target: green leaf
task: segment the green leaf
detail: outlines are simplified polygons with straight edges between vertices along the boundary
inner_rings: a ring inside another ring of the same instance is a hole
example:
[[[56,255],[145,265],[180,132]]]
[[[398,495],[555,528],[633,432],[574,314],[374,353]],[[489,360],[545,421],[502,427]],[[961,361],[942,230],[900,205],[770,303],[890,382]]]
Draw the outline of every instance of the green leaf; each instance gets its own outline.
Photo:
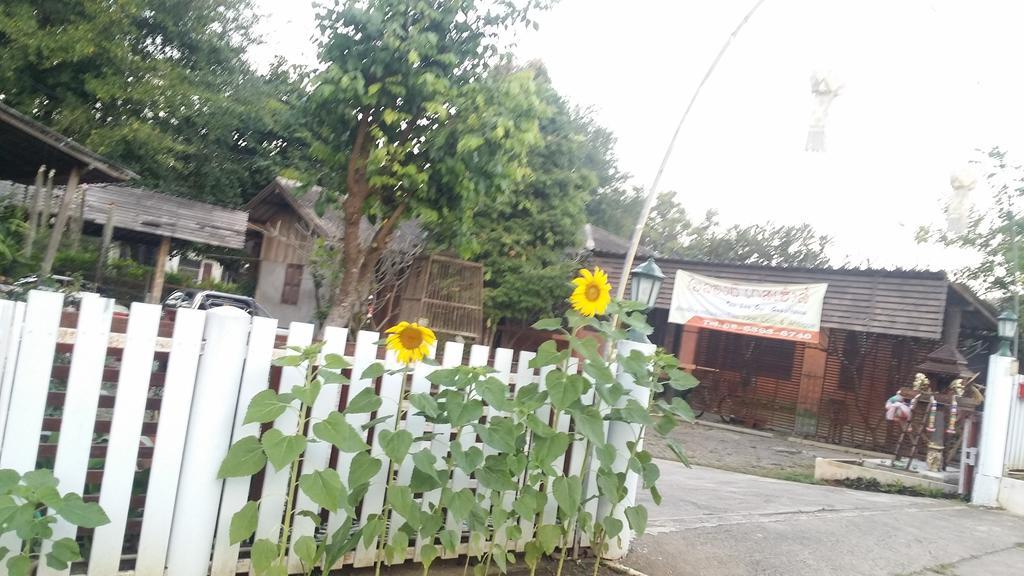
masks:
[[[259,439],[254,436],[247,436],[232,444],[218,472],[218,478],[239,477],[250,476],[260,471],[265,466],[267,459]]]
[[[294,546],[296,556],[297,556],[307,569],[311,569],[317,562],[319,556],[319,552],[317,542],[312,536],[306,535],[300,537],[295,541]]]
[[[532,326],[533,329],[538,330],[547,331],[558,330],[562,328],[562,324],[563,322],[561,318],[547,318],[536,321]]]
[[[617,453],[614,446],[609,443],[598,444],[595,450],[596,455],[600,464],[605,467],[611,467],[617,457]]]
[[[324,565],[329,569],[325,573],[332,567],[336,565],[348,552],[354,550],[360,538],[362,533],[361,529],[353,531],[347,524],[342,524],[334,533],[325,547]]]
[[[543,556],[544,550],[542,545],[536,540],[532,540],[527,542],[524,548],[524,562],[530,569],[531,573],[534,573],[539,562],[539,561]]]
[[[646,529],[648,518],[648,514],[646,508],[638,505],[625,508],[625,515],[631,528],[636,534],[637,537],[642,536]]]
[[[436,560],[439,555],[437,548],[434,544],[424,544],[420,549],[420,561],[424,568],[425,573],[429,572],[430,567],[434,560]]]
[[[394,431],[385,429],[380,431],[380,446],[391,461],[397,465],[403,462],[413,442],[413,437],[411,433],[406,430],[402,430]]]
[[[365,388],[350,399],[343,413],[348,414],[370,413],[376,411],[380,406],[382,402],[381,398],[377,395],[373,388]]]
[[[680,462],[684,464],[687,468],[691,467],[690,463],[683,450],[676,440],[670,438],[666,440],[666,444]]]
[[[307,444],[306,436],[298,435],[285,436],[278,428],[271,428],[262,436],[261,443],[267,458],[276,470],[281,470],[287,467],[300,456],[305,449]]]
[[[588,386],[586,379],[578,375],[572,374],[567,374],[558,370],[550,371],[546,379],[546,384],[550,400],[553,406],[560,410],[565,410],[574,403],[578,401]]]
[[[21,476],[17,471],[10,469],[0,469],[0,495],[8,494],[13,487],[17,486],[20,482]]]
[[[293,386],[291,390],[291,394],[307,406],[311,406],[314,404],[322,389],[322,385],[320,380],[316,379],[306,384]]]
[[[654,420],[647,409],[634,399],[630,398],[624,407],[610,410],[609,419],[635,424],[647,426],[654,426]]]
[[[299,480],[299,487],[313,502],[330,511],[334,512],[340,509],[347,496],[345,489],[342,485],[341,479],[337,471],[332,468],[325,469],[302,475]]]
[[[668,382],[669,386],[677,390],[683,391],[691,389],[700,384],[698,379],[688,372],[676,369],[669,372],[669,378]]]
[[[388,488],[387,495],[387,501],[390,505],[392,509],[400,515],[412,529],[418,530],[420,526],[420,516],[421,512],[420,505],[413,497],[413,493],[409,486],[399,485],[393,485]]]
[[[449,553],[453,553],[456,551],[459,540],[459,535],[453,530],[447,529],[449,530],[444,530],[439,533],[439,538],[445,551]]]
[[[278,548],[276,544],[266,539],[257,539],[254,543],[250,553],[251,560],[254,570],[258,575],[266,572],[278,557]]]
[[[477,434],[486,445],[500,452],[509,453],[513,453],[517,451],[517,440],[520,434],[520,430],[516,424],[511,418],[503,417],[493,417],[486,425],[475,423],[473,427]]]
[[[258,518],[259,503],[255,501],[249,501],[241,509],[232,516],[229,528],[229,541],[232,545],[237,544],[251,537],[256,530]]]
[[[257,423],[265,423],[273,421],[281,415],[290,405],[294,398],[291,394],[279,394],[271,388],[260,392],[255,395],[250,402],[244,419],[242,424]]]
[[[652,497],[652,501],[657,505],[660,505],[662,502],[662,497],[660,493],[654,485],[650,485],[650,492]]]
[[[356,486],[369,482],[378,473],[382,466],[382,462],[365,452],[360,452],[355,455],[349,468],[348,485],[352,490]]]
[[[510,412],[515,409],[515,405],[509,398],[510,390],[508,385],[493,377],[489,377],[478,382],[476,386],[476,391],[487,404],[494,409],[504,412]]]
[[[72,562],[82,559],[79,547],[76,541],[71,538],[61,538],[52,543],[51,551],[46,556],[46,562],[49,567],[55,570],[66,570]]]
[[[535,435],[533,439],[534,443],[531,453],[531,459],[543,466],[550,467],[551,462],[566,453],[567,450],[572,441],[572,437],[568,434],[563,432],[557,432],[549,437],[537,436]],[[557,474],[549,472],[549,475],[553,476]]]
[[[624,484],[625,478],[625,474],[617,474],[600,468],[597,474],[597,483],[600,494],[609,499],[612,504],[618,503],[624,499],[626,495],[626,489]]]
[[[35,491],[45,488],[56,488],[58,484],[56,479],[53,474],[52,470],[46,469],[37,469],[25,473],[22,478],[24,485]]]
[[[522,536],[522,528],[517,524],[513,524],[506,529],[506,536],[509,541],[514,542],[518,541]]]
[[[426,393],[417,393],[409,396],[409,401],[411,405],[428,418],[433,418],[438,416],[440,412],[437,402],[433,397]]]
[[[547,502],[547,495],[533,487],[528,485],[523,487],[519,496],[513,503],[513,509],[521,517],[526,518],[530,518],[542,512]]]
[[[322,368],[316,373],[320,377],[324,384],[339,384],[337,385],[348,383],[348,379],[342,373],[338,371]]]
[[[30,576],[32,565],[30,557],[24,554],[19,554],[8,559],[6,565],[9,576]]]
[[[362,535],[362,541],[364,548],[369,548],[376,538],[382,534],[385,527],[385,523],[383,517],[377,514],[371,514],[364,525]]]
[[[666,436],[679,425],[678,421],[671,413],[666,415],[663,415],[654,422],[654,429],[662,436]]]
[[[108,524],[110,520],[99,504],[92,502],[84,502],[81,496],[75,493],[68,493],[63,496],[59,515],[72,524],[84,528],[94,528]]]
[[[453,518],[458,522],[462,522],[468,519],[478,504],[474,493],[468,487],[448,494],[447,504]]]
[[[334,353],[329,353],[324,356],[324,360],[323,367],[332,370],[342,370],[350,366],[349,362],[341,355]]]
[[[695,418],[694,412],[687,402],[677,397],[673,397],[670,405],[662,401],[658,401],[658,406],[664,411],[674,415],[687,422],[693,422]]]
[[[569,357],[569,350],[558,351],[556,343],[552,340],[547,340],[538,349],[534,358],[529,361],[529,367],[535,369],[547,366],[552,366],[559,365]]]
[[[481,449],[476,446],[472,446],[464,450],[460,443],[456,442],[451,444],[450,448],[451,458],[456,467],[468,475],[473,474],[480,466],[484,459],[484,455]]]
[[[583,363],[583,372],[590,377],[599,385],[609,385],[617,381],[610,368],[603,362],[588,362]]]
[[[582,482],[580,476],[559,476],[554,479],[553,484],[553,495],[562,513],[562,518],[564,522],[573,518],[578,514],[582,497]]]
[[[382,376],[385,371],[384,365],[379,362],[374,362],[367,367],[363,372],[360,378],[366,380],[370,379],[371,380]]]
[[[461,394],[449,394],[445,402],[445,408],[449,418],[452,427],[456,429],[461,428],[472,422],[476,422],[482,417],[484,407],[482,402],[477,399],[466,400]]]
[[[389,565],[395,565],[403,563],[405,560],[409,543],[409,538],[407,533],[399,529],[393,534],[391,542],[385,546],[385,554],[386,560]]]
[[[604,426],[604,421],[600,412],[595,406],[584,406],[577,404],[572,412],[575,424],[575,429],[595,445],[600,445],[606,442],[606,434]]]
[[[637,385],[642,386],[648,386],[651,375],[651,367],[652,359],[638,350],[633,349],[628,355],[623,356],[619,356],[619,363],[621,368],[635,379]]]
[[[382,416],[373,419],[365,423],[361,426],[361,430],[365,432],[373,428],[382,423],[386,422],[392,418],[392,416]]]
[[[343,414],[333,411],[323,420],[313,425],[313,432],[317,438],[330,443],[338,448],[341,452],[352,453],[368,450],[369,446],[365,441],[364,436],[348,423]]]
[[[611,516],[607,516],[601,522],[602,528],[608,539],[612,539],[618,536],[622,532],[623,526],[621,520]]]
[[[0,560],[5,559],[10,552],[10,549],[5,546],[0,546]]]
[[[272,364],[275,366],[286,367],[290,367],[299,366],[304,360],[304,356],[300,354],[298,355],[291,355],[279,357],[272,360]]]
[[[437,457],[428,449],[423,449],[413,454],[412,458],[414,466],[414,470],[422,473],[429,478],[440,484],[439,472],[436,467]],[[425,490],[416,490],[419,491],[427,491]]]
[[[552,554],[561,541],[563,534],[561,526],[547,524],[539,527],[536,532],[536,539],[542,548],[545,554],[549,555]]]

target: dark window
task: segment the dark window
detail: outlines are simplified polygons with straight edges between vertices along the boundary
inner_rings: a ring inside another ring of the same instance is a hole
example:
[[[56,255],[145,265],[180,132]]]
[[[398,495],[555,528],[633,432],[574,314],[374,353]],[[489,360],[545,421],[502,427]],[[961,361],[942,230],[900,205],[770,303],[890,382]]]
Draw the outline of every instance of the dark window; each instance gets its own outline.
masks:
[[[286,270],[281,299],[282,304],[294,305],[298,304],[299,298],[299,292],[301,287],[303,272],[303,265],[297,264],[288,264]]]
[[[866,335],[856,332],[847,332],[842,342],[839,356],[840,360],[839,388],[845,390],[856,390],[860,381],[864,366],[865,341]]]
[[[792,377],[796,343],[790,341],[762,338],[709,330],[703,330],[700,339],[707,339],[707,355],[705,360],[698,363],[708,367],[741,374],[742,381],[746,384],[752,384],[756,378],[764,378],[776,380],[788,380]]]

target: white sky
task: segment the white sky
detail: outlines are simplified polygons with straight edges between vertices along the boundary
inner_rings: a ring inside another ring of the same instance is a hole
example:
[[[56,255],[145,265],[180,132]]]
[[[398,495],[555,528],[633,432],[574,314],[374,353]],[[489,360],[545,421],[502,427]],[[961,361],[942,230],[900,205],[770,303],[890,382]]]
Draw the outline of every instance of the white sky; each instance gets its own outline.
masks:
[[[913,243],[917,225],[942,222],[941,201],[950,194],[949,173],[965,166],[975,148],[999,145],[1024,157],[1024,83],[1019,72],[1019,55],[1024,53],[1024,4],[1008,0],[918,1],[766,0],[733,44],[702,93],[683,130],[660,187],[678,192],[678,199],[695,217],[712,208],[720,211],[722,223],[807,223],[836,238],[835,257],[876,266],[955,267],[970,256]],[[558,90],[579,106],[592,107],[598,120],[616,134],[620,168],[633,175],[636,185],[649,186],[677,122],[691,94],[724,40],[755,0],[565,0],[540,18],[540,31],[523,33],[517,52],[523,60],[543,59]],[[256,0],[268,17],[262,26],[271,41],[253,49],[253,59],[264,63],[277,54],[307,65],[317,61],[310,39],[316,28],[311,0]],[[828,152],[817,154],[803,151],[811,108],[810,73],[825,68],[845,85],[832,106],[827,126]]]

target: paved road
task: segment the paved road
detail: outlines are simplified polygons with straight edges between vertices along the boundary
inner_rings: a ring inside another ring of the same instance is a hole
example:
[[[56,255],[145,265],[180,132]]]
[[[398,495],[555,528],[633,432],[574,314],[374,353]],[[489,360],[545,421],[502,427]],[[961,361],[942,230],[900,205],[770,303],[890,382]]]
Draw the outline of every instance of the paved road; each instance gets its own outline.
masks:
[[[624,563],[651,576],[744,576],[748,575],[879,576],[883,575],[1012,576],[1024,575],[1024,519],[1004,512],[977,509],[955,501],[898,496],[782,481],[707,468],[688,469],[675,462],[661,461],[662,476],[659,485],[665,501],[659,508],[646,499],[650,512],[649,533],[635,543]]]

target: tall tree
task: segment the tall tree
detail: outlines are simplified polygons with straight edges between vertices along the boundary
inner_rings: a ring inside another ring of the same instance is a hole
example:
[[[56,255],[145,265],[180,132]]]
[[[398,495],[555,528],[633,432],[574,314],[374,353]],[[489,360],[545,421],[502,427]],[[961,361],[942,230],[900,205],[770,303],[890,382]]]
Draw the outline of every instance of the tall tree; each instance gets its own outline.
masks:
[[[675,193],[669,191],[660,193],[652,210],[641,244],[646,248],[667,256],[696,260],[779,266],[795,266],[812,267],[828,265],[829,261],[827,253],[832,241],[830,237],[817,233],[810,224],[793,225],[763,224],[723,227],[715,211],[709,211],[702,220],[694,221],[682,205],[675,201]],[[628,192],[613,188],[601,191],[590,200],[587,210],[592,223],[620,235],[630,233],[641,208],[643,198],[641,189]]]
[[[506,31],[527,21],[533,2],[519,8],[512,2],[487,2],[483,0],[416,1],[400,0],[347,1],[322,13],[320,26],[326,35],[319,50],[323,70],[314,79],[308,115],[313,157],[325,168],[318,179],[330,201],[340,201],[346,232],[340,252],[341,279],[326,323],[345,326],[362,309],[372,284],[374,269],[397,226],[404,219],[415,216],[442,241],[458,245],[468,241],[475,207],[511,192],[529,175],[528,154],[540,141],[538,122],[542,109],[531,72],[490,73],[506,60],[500,46]],[[363,218],[369,219],[373,230],[358,235]]]
[[[142,183],[166,191],[231,205],[261,188],[287,160],[294,122],[290,101],[301,97],[301,83],[280,64],[262,77],[243,58],[248,47],[258,40],[252,30],[256,20],[249,0],[7,0],[0,5],[0,94],[5,102],[95,150],[129,166],[143,177]]]
[[[538,95],[545,105],[545,114],[540,123],[541,144],[529,154],[528,165],[532,177],[513,190],[478,208],[474,217],[472,241],[462,246],[463,254],[485,265],[485,311],[492,330],[503,321],[532,322],[538,318],[558,314],[565,301],[565,285],[575,270],[571,257],[581,247],[586,200],[600,187],[608,184],[616,176],[615,165],[606,133],[585,111],[575,110],[555,91],[542,65],[534,63],[528,67],[535,71]]]
[[[1007,150],[995,146],[986,151],[977,150],[977,158],[971,162],[983,178],[982,184],[971,199],[951,198],[943,207],[949,222],[964,221],[964,226],[923,227],[918,230],[917,239],[919,243],[931,243],[964,250],[976,255],[973,263],[955,271],[955,277],[982,294],[998,298],[1017,293],[1024,287],[1024,277],[1020,272],[1022,264],[1020,243],[1024,236],[1024,214],[1020,211],[1024,203],[1024,164],[1013,162]]]

